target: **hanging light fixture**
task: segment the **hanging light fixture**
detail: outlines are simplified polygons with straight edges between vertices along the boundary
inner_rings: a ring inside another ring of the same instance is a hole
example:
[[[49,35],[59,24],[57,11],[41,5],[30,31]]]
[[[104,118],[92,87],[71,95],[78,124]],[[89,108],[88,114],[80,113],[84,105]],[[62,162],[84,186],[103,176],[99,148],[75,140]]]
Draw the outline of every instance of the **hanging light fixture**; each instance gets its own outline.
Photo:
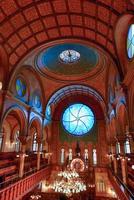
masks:
[[[75,171],[68,170],[70,171],[65,170],[67,171],[62,171],[58,173],[58,175],[59,181],[58,179],[53,183],[51,187],[52,187],[52,188],[55,192],[62,193],[69,197],[70,196],[72,196],[72,194],[79,193],[83,191],[86,191],[86,186],[79,176],[79,174]]]

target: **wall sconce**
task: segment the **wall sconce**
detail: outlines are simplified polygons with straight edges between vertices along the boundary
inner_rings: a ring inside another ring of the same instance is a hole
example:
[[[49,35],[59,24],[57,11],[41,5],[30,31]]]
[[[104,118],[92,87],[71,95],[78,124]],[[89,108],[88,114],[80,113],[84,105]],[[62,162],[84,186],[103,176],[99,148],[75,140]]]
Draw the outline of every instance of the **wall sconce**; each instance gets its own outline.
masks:
[[[117,160],[120,160],[121,158],[120,154],[117,154]]]
[[[48,152],[45,153],[45,158],[49,158],[48,157],[52,156],[52,153]]]
[[[91,188],[95,188],[95,184],[88,184],[88,187]]]
[[[30,155],[26,154],[23,154],[23,157],[28,157]],[[21,156],[19,155],[18,153],[16,156],[17,158]]]
[[[114,155],[110,152],[109,151],[108,155],[110,158]]]

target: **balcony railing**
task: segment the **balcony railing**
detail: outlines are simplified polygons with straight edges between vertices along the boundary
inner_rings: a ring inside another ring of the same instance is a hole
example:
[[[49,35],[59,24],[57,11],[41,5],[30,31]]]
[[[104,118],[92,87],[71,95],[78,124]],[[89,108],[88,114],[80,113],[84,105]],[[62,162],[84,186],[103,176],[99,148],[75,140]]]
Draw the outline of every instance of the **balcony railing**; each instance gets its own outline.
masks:
[[[120,200],[133,200],[134,198],[134,196],[131,192],[127,187],[125,184],[123,184],[119,177],[112,173],[110,169],[108,172],[110,180],[115,190],[117,195]]]
[[[24,178],[23,177],[20,181],[18,177],[16,177],[18,178],[11,181],[13,182],[10,182],[10,186],[8,182],[8,186],[5,185],[5,188],[0,190],[0,200],[18,200],[20,199],[34,188],[40,181],[49,177],[51,171],[51,167],[50,166],[46,166],[44,169],[42,165],[42,169],[38,171],[32,171],[25,173]],[[7,183],[4,182],[3,184],[7,184]]]

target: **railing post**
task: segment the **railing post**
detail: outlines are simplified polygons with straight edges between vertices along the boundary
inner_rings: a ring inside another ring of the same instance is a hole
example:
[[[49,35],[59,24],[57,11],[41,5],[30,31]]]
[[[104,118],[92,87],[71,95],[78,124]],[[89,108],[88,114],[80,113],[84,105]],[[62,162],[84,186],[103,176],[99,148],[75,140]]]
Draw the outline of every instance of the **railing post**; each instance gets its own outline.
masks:
[[[10,199],[8,200],[12,200],[13,198],[14,191],[12,186],[11,188],[10,191]]]
[[[42,143],[38,142],[38,146],[37,157],[37,170],[40,170],[40,148],[41,144]]]
[[[26,143],[26,139],[27,141],[26,136],[22,136],[18,139],[20,139],[20,141],[22,144],[20,155],[20,160],[19,173],[19,177],[22,178],[24,174],[24,167],[25,157]]]
[[[9,191],[10,190],[6,190],[5,200],[9,200],[9,193],[10,195]]]
[[[5,199],[6,192],[5,191],[0,195],[0,199],[2,200],[6,200]]]
[[[123,158],[122,157],[121,162],[122,175],[123,183],[126,184],[127,183],[127,179],[126,168],[127,162],[125,158]]]

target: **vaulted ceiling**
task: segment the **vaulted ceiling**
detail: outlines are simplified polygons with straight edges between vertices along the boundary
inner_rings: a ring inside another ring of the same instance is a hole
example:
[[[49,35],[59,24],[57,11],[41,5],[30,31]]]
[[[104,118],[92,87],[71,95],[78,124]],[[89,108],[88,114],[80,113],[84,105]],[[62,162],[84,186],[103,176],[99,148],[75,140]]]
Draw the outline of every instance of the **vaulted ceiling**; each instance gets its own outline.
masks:
[[[29,52],[36,47],[37,47],[50,41],[68,38],[77,38],[89,41],[94,43],[98,45],[108,52],[116,61],[117,59],[116,48],[114,38],[114,31],[116,23],[119,17],[124,13],[134,10],[134,6],[130,0],[117,0],[119,1],[111,0],[50,0],[1,0],[0,3],[0,42],[7,53],[8,54],[10,66],[14,66],[16,64]]]

